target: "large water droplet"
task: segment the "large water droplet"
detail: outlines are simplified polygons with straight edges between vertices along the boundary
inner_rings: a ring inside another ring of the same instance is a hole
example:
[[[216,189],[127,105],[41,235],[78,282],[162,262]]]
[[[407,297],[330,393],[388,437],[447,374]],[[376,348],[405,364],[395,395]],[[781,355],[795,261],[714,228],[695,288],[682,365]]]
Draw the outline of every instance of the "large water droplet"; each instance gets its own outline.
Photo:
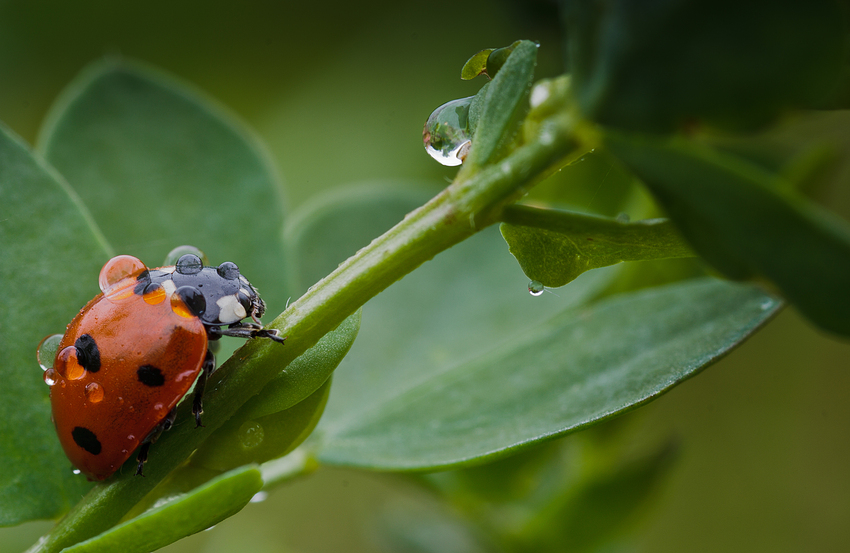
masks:
[[[429,117],[423,129],[423,140],[425,148],[429,155],[440,163],[447,166],[456,166],[461,164],[465,158],[471,145],[471,136],[469,130],[469,108],[473,97],[469,97],[451,101],[437,108]]]
[[[143,262],[135,257],[127,255],[120,255],[110,259],[102,268],[99,277],[99,286],[101,290],[105,295],[109,296],[113,288],[120,282],[129,276],[136,275],[147,269]]]
[[[532,296],[537,297],[543,294],[545,287],[541,282],[535,280],[531,280],[528,284],[528,291]]]
[[[85,395],[89,402],[94,403],[98,403],[102,401],[104,397],[104,391],[101,385],[95,382],[91,382],[85,386]]]
[[[39,344],[37,348],[37,360],[42,370],[45,371],[53,367],[59,344],[63,336],[59,334],[54,334],[44,338]]]
[[[240,444],[243,449],[248,450],[258,447],[264,441],[264,429],[260,424],[254,421],[245,421],[240,427],[238,434]]]

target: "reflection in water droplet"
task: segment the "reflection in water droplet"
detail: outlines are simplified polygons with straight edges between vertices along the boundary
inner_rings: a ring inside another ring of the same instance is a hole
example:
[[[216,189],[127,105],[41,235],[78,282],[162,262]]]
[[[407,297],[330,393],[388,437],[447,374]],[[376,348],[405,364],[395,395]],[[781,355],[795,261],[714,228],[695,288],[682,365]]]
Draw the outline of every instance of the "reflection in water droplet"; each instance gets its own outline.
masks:
[[[767,310],[774,306],[775,304],[774,300],[770,299],[765,299],[760,305],[761,309],[763,310]]]
[[[238,434],[240,444],[243,449],[248,450],[258,447],[264,441],[264,429],[260,424],[254,421],[245,421],[240,427]]]
[[[469,97],[451,101],[437,108],[429,117],[423,129],[423,140],[425,148],[429,155],[440,163],[447,166],[456,166],[461,164],[465,158],[471,145],[471,138],[469,130],[469,108],[473,97]]]
[[[70,380],[77,380],[82,378],[85,374],[85,369],[79,363],[77,359],[77,351],[75,346],[68,346],[58,353],[54,364],[54,368],[60,377]]]
[[[53,386],[56,382],[57,378],[55,369],[49,368],[43,372],[43,379],[45,383],[49,386]]]
[[[531,295],[535,297],[542,295],[545,289],[544,285],[538,281],[533,280],[528,282],[528,290]]]
[[[59,344],[63,336],[59,334],[54,334],[44,338],[39,344],[37,348],[37,360],[42,370],[45,371],[53,367]]]
[[[77,475],[81,474],[81,470],[79,469],[73,469],[72,472],[73,474]]]
[[[85,386],[85,395],[89,402],[94,403],[98,403],[103,400],[104,396],[104,390],[97,382],[91,382]]]
[[[268,493],[264,491],[259,491],[251,498],[250,502],[253,503],[260,503],[264,501],[268,498]]]

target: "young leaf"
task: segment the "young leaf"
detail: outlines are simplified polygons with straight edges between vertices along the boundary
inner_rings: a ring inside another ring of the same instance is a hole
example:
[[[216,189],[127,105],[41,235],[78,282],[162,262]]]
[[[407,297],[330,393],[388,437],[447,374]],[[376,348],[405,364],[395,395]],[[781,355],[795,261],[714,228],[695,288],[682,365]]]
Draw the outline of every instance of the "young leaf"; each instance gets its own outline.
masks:
[[[470,118],[475,120],[472,147],[464,163],[464,173],[470,175],[483,166],[496,161],[505,155],[508,147],[515,137],[523,116],[528,109],[527,100],[533,77],[537,54],[537,45],[529,41],[520,41],[513,50],[496,75],[486,88],[480,91],[480,114],[475,117],[470,112]]]
[[[192,464],[216,470],[225,470],[248,463],[262,463],[286,454],[302,442],[315,427],[324,409],[330,388],[331,374],[346,354],[353,343],[360,326],[360,309],[333,331],[325,335],[318,343],[296,359],[274,379],[251,401],[247,403],[220,428],[210,436],[192,457]],[[317,390],[305,399],[298,391],[313,386]]]
[[[155,70],[126,62],[104,61],[88,67],[64,91],[51,110],[38,142],[40,152],[65,176],[84,201],[118,253],[135,255],[150,265],[159,263],[172,248],[187,243],[202,249],[214,264],[232,260],[261,292],[271,314],[283,311],[288,294],[279,277],[285,270],[279,236],[282,225],[282,191],[271,165],[253,137],[236,119],[200,93]]]
[[[359,384],[334,389],[346,392],[347,401],[363,407],[332,411],[334,396],[319,429],[323,430],[320,459],[326,463],[395,470],[432,469],[460,466],[513,452],[545,439],[571,432],[634,408],[662,394],[727,353],[774,314],[781,303],[756,288],[710,279],[700,279],[606,299],[596,304],[565,312],[543,324],[531,325],[501,341],[493,351],[473,359],[458,357],[449,366],[427,369],[403,382],[361,374]]]
[[[283,456],[292,451],[308,437],[318,423],[326,404],[331,386],[330,378],[308,397],[288,409],[251,417],[239,412],[213,434],[192,457],[191,466],[218,471],[223,471],[251,463],[263,463]],[[250,405],[244,406],[250,409]]]
[[[721,153],[684,139],[661,139],[644,135],[626,135],[610,132],[606,139],[609,149],[640,177],[667,211],[696,251],[721,272],[734,279],[763,279],[773,284],[814,323],[829,331],[850,337],[850,318],[846,314],[850,301],[850,289],[847,285],[850,272],[850,226],[789,192],[789,187],[775,175],[741,158]]]
[[[670,220],[658,219],[629,222],[573,212],[539,209],[523,206],[514,206],[505,211],[504,222],[500,227],[501,233],[526,275],[531,279],[551,288],[563,286],[576,278],[585,271],[626,261],[636,261],[694,256]]]
[[[221,475],[188,494],[172,500],[159,507],[154,508],[137,517],[120,524],[101,534],[63,550],[67,553],[93,553],[121,551],[125,553],[146,553],[163,547],[184,537],[204,530],[240,511],[262,487],[263,483],[259,469],[253,467],[243,467]]]
[[[83,477],[72,475],[71,466],[60,446],[50,419],[51,411],[48,392],[36,359],[36,347],[46,335],[63,332],[72,315],[97,292],[96,275],[109,255],[109,248],[78,198],[59,175],[31,152],[27,145],[4,126],[0,126],[0,278],[9,290],[0,296],[0,417],[3,421],[0,431],[0,527],[34,519],[54,518],[67,510],[90,485]],[[79,275],[95,275],[91,282],[79,281]]]

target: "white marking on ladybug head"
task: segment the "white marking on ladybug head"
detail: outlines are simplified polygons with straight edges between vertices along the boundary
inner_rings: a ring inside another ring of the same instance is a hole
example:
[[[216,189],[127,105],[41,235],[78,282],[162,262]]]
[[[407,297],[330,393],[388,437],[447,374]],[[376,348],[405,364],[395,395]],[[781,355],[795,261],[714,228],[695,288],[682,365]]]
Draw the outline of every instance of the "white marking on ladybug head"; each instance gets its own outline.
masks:
[[[160,283],[163,288],[169,297],[176,291],[176,286],[173,280],[164,280]]]
[[[218,318],[221,323],[226,324],[231,324],[243,320],[247,315],[244,306],[240,303],[235,295],[229,295],[219,298],[216,302],[220,310]]]

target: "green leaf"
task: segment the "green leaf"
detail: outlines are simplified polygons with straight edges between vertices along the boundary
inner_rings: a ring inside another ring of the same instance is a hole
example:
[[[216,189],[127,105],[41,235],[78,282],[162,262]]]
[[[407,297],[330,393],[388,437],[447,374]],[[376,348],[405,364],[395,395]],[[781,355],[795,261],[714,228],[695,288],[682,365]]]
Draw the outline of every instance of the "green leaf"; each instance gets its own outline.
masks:
[[[32,153],[27,145],[4,126],[0,126],[0,278],[8,290],[0,296],[0,416],[3,421],[0,433],[0,526],[14,525],[27,520],[58,517],[91,485],[81,477],[72,475],[71,466],[60,446],[50,419],[50,401],[35,354],[37,345],[47,335],[63,331],[73,313],[97,292],[96,274],[109,255],[109,247],[74,193],[56,172]],[[80,280],[81,275],[93,275],[91,281]]]
[[[492,351],[480,356],[453,355],[443,366],[433,363],[409,372],[401,363],[394,368],[403,378],[366,373],[355,376],[360,381],[336,382],[335,391],[345,396],[343,410],[334,405],[334,394],[320,428],[324,445],[319,458],[327,463],[396,470],[433,469],[460,466],[516,451],[540,441],[568,433],[634,408],[653,399],[727,353],[775,313],[780,303],[756,288],[707,278],[619,296],[563,313],[540,325],[529,325],[508,335],[491,334]],[[454,331],[453,313],[446,313],[443,324]],[[404,344],[422,357],[429,354],[411,344]]]
[[[490,48],[480,51],[471,57],[464,65],[461,72],[461,80],[471,80],[483,73],[486,73],[487,65],[487,61],[491,54],[496,49]]]
[[[179,497],[126,522],[122,523],[99,535],[63,550],[64,553],[91,553],[121,551],[125,553],[147,553],[174,542],[181,538],[204,530],[231,516],[241,510],[262,487],[263,483],[259,469],[252,467],[242,467],[217,477],[188,495]]]
[[[333,331],[327,334],[314,346],[293,361],[252,400],[244,405],[197,450],[191,459],[194,465],[222,471],[248,463],[261,463],[284,455],[299,445],[315,427],[324,409],[330,388],[330,375],[344,357],[353,343],[360,326],[360,309]],[[303,398],[303,389],[316,389],[309,397]]]
[[[252,417],[239,412],[213,434],[193,456],[191,462],[193,466],[219,471],[223,471],[251,463],[263,463],[283,456],[292,451],[308,437],[318,423],[326,405],[331,385],[330,378],[311,395],[288,409]]]
[[[566,14],[570,61],[580,107],[587,117],[608,126],[645,131],[663,131],[701,123],[733,128],[750,128],[769,122],[790,107],[819,107],[837,93],[844,62],[845,20],[839,1],[760,0],[747,2],[708,0],[680,1],[658,0],[607,0],[603,2],[570,1]]]
[[[676,223],[693,248],[718,270],[735,279],[763,279],[774,285],[812,321],[827,330],[850,337],[850,318],[846,314],[850,303],[850,289],[847,285],[850,272],[850,226],[789,191],[791,187],[779,177],[747,161],[681,138],[661,139],[649,136],[619,134],[611,132],[606,137],[608,148],[642,179]]]
[[[461,359],[473,358],[567,307],[579,304],[605,287],[615,273],[607,269],[583,276],[575,282],[564,297],[534,298],[527,293],[527,280],[507,253],[497,230],[492,227],[441,254],[383,292],[363,307],[364,317],[356,342],[335,373],[333,388],[327,409],[317,431],[362,412],[373,402],[380,402],[395,389],[432,372],[445,369]],[[288,241],[301,269],[298,279],[306,285],[323,276],[426,200],[430,194],[425,190],[416,190],[404,183],[373,184],[347,187],[317,199],[294,214],[287,232]]]
[[[527,527],[517,541],[517,550],[536,551],[556,551],[595,552],[621,534],[633,523],[652,497],[654,489],[668,474],[677,450],[672,443],[650,455],[629,462],[610,470],[591,475],[550,505]]]
[[[515,206],[505,211],[504,222],[500,227],[501,233],[526,275],[548,287],[560,287],[572,281],[585,271],[626,261],[639,261],[694,256],[670,220],[658,219],[629,222],[573,212],[540,209],[523,206]]]
[[[527,100],[533,77],[537,54],[537,45],[529,41],[520,41],[491,82],[479,92],[480,97],[480,115],[475,115],[470,107],[470,117],[474,131],[472,147],[464,163],[463,173],[470,175],[483,166],[497,161],[507,154],[509,146],[515,137],[523,117],[529,108]]]
[[[89,67],[59,96],[38,139],[40,152],[63,174],[79,194],[118,253],[135,255],[153,267],[174,247],[187,243],[202,249],[215,265],[224,261],[234,261],[263,295],[270,313],[282,312],[289,293],[281,277],[285,272],[280,235],[283,214],[282,191],[266,156],[251,134],[235,118],[200,93],[153,69],[117,61],[103,61]]]

